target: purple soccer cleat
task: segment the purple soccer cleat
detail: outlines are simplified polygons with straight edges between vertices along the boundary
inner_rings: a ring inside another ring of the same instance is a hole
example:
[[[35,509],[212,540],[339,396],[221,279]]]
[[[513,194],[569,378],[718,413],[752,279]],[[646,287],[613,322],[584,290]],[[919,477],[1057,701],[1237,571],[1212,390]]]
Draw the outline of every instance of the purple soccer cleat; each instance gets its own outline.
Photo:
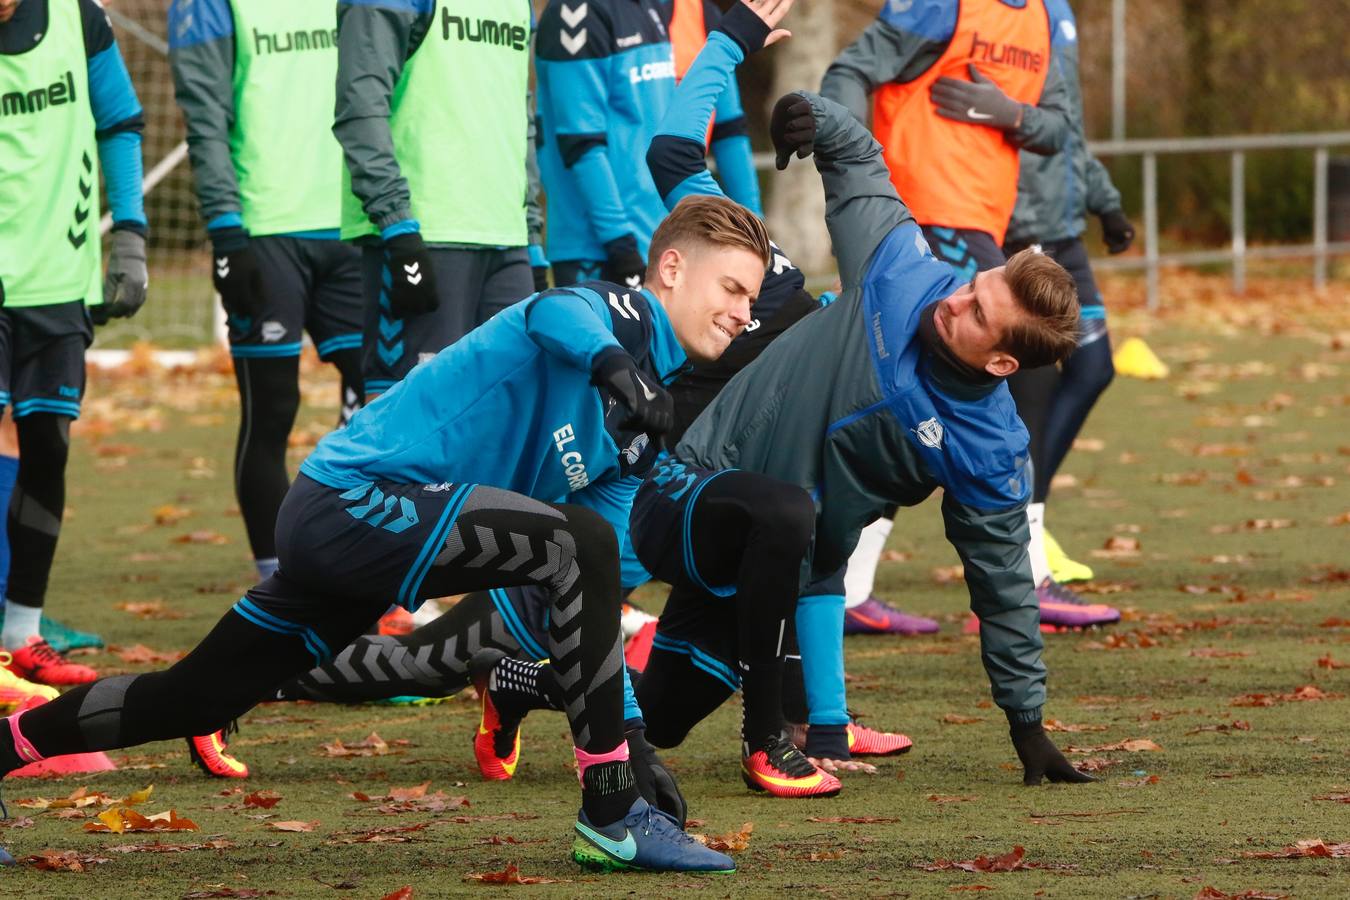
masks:
[[[844,634],[930,634],[939,631],[939,623],[933,619],[901,612],[870,594],[864,602],[845,611]]]
[[[1122,618],[1119,610],[1106,604],[1089,603],[1072,590],[1047,577],[1035,590],[1040,609],[1042,628],[1063,629],[1079,629],[1116,623]]]

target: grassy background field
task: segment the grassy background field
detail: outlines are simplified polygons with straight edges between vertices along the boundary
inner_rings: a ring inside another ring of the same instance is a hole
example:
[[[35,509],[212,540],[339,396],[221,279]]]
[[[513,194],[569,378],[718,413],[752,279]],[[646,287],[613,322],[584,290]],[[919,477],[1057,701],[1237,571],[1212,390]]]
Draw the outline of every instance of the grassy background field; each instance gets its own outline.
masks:
[[[814,803],[751,797],[737,778],[737,706],[729,704],[669,755],[702,833],[727,836],[753,826],[733,877],[585,876],[567,861],[577,791],[563,718],[539,715],[526,724],[523,762],[514,783],[479,782],[468,746],[477,708],[468,696],[420,709],[273,704],[249,713],[233,745],[255,770],[243,791],[270,790],[282,798],[271,810],[246,805],[233,784],[207,780],[189,765],[181,744],[161,743],[118,754],[119,772],[47,782],[6,780],[3,791],[12,816],[0,839],[17,857],[58,849],[105,860],[80,873],[21,868],[0,871],[0,895],[49,898],[223,896],[380,897],[409,885],[417,898],[486,891],[468,877],[518,864],[521,874],[557,882],[517,888],[532,895],[891,896],[1195,897],[1205,889],[1310,897],[1346,896],[1350,858],[1245,858],[1307,839],[1350,842],[1350,565],[1346,560],[1350,513],[1350,291],[1317,300],[1289,283],[1253,286],[1254,301],[1231,303],[1218,280],[1195,278],[1168,316],[1117,315],[1114,335],[1142,334],[1174,370],[1165,382],[1119,379],[1093,416],[1053,495],[1047,523],[1072,554],[1096,567],[1098,598],[1125,609],[1125,622],[1106,631],[1046,636],[1051,718],[1072,729],[1053,736],[1098,769],[1099,784],[1024,789],[1000,711],[990,706],[976,639],[962,634],[967,600],[934,502],[902,513],[880,576],[881,594],[905,608],[943,620],[936,638],[849,638],[850,703],[874,725],[908,732],[916,747],[870,776],[849,776],[841,797]],[[226,360],[217,359],[190,373],[154,373],[135,361],[123,372],[95,377],[75,441],[68,515],[49,601],[54,616],[103,633],[111,644],[170,652],[188,649],[250,583],[251,566],[232,492],[234,397]],[[22,798],[64,797],[83,785],[117,798],[154,783],[145,814],[171,809],[201,826],[196,833],[96,835],[82,831],[87,819],[19,807]],[[336,384],[322,369],[308,368],[295,463],[335,416]],[[372,797],[425,783],[449,797],[440,810],[381,812]],[[1006,854],[1016,845],[1034,867],[1012,872],[928,871],[937,862]],[[321,744],[358,741],[374,731],[392,746],[389,755],[330,759]],[[103,652],[85,660],[108,673],[152,669]],[[170,853],[117,851],[157,840],[174,845],[228,843]],[[1138,752],[1089,749],[1135,739],[1162,748]],[[283,821],[314,823],[312,832],[281,832],[268,826]],[[873,817],[873,823],[819,822],[830,817]]]

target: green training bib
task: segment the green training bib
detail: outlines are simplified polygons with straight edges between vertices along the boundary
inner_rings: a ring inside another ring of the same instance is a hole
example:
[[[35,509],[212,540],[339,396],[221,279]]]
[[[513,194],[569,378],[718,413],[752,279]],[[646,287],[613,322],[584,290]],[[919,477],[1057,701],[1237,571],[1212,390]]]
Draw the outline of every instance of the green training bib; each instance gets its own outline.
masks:
[[[390,125],[397,161],[410,189],[412,216],[419,221],[426,241],[521,247],[528,243],[525,213],[527,108],[526,99],[530,53],[531,11],[527,0],[438,0],[429,32],[405,66],[391,99]],[[349,176],[344,180],[342,236],[347,239],[377,232],[351,191]]]
[[[0,55],[0,205],[0,280],[4,282],[6,307],[30,307],[80,300],[100,302],[99,176],[94,121],[89,99],[87,61],[78,0],[50,0],[48,30],[35,47],[18,55]]]
[[[231,0],[235,27],[235,62],[233,82],[235,120],[230,135],[231,153],[239,184],[242,220],[254,236],[337,228],[340,223],[342,151],[332,132],[337,60],[335,3],[331,0]]]

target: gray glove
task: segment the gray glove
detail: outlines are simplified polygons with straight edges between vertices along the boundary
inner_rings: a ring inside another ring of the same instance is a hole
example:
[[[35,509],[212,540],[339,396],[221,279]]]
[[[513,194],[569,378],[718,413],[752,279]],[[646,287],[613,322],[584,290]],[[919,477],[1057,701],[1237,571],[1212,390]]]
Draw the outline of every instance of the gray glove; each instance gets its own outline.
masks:
[[[1021,123],[1023,110],[1021,104],[1009,97],[991,80],[982,75],[974,64],[969,64],[970,81],[946,77],[938,78],[930,90],[930,98],[936,106],[938,115],[960,122],[997,128],[1006,131],[1015,130]]]
[[[90,308],[90,316],[96,324],[102,325],[112,318],[132,317],[145,302],[148,283],[148,273],[146,259],[146,238],[134,230],[123,229],[112,232],[110,256],[103,288],[103,303]]]

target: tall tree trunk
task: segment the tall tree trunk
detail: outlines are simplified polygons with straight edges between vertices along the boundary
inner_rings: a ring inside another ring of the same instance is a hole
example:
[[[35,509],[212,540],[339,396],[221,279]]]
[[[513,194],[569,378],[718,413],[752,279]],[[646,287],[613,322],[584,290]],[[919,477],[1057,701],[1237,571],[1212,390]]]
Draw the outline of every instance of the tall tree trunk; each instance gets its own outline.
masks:
[[[774,172],[769,181],[770,188],[767,215],[770,233],[798,267],[811,275],[833,271],[834,264],[824,220],[825,204],[820,178],[809,160],[795,160],[785,172]],[[799,89],[818,90],[822,76],[836,53],[835,0],[798,0],[784,24],[794,36],[771,50],[775,66],[772,89],[768,101],[769,109],[782,94]]]

